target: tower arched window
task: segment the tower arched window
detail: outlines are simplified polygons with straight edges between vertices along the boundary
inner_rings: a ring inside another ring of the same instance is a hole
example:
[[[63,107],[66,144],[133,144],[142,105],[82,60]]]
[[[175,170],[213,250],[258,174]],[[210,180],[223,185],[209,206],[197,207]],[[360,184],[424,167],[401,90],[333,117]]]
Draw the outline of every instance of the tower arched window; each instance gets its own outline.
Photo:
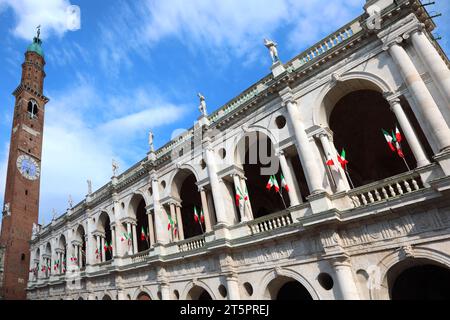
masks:
[[[36,101],[32,100],[31,99],[28,103],[28,109],[27,109],[29,117],[33,119],[36,118],[37,118],[38,112],[38,105]]]

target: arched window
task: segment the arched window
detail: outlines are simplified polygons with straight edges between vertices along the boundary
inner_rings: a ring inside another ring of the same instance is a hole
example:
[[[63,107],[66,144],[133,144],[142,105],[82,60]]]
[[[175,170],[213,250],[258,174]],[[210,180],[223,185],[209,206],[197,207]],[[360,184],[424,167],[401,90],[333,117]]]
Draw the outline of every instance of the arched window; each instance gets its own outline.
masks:
[[[36,101],[32,100],[31,99],[28,103],[28,109],[27,107],[28,114],[31,119],[37,118],[38,112],[38,105]]]

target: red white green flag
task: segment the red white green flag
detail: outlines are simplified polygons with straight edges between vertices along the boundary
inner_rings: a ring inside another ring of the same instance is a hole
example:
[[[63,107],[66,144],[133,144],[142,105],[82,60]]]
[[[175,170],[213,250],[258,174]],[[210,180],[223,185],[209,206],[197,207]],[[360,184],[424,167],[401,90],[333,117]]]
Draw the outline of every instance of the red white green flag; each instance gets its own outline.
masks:
[[[289,191],[289,187],[282,173],[281,176],[281,184],[282,188],[284,188],[288,193]]]
[[[276,177],[273,175],[271,175],[269,180],[266,186],[267,189],[270,190],[271,190],[272,187],[274,187],[276,192],[279,192],[279,188],[280,190]]]
[[[388,132],[383,129],[382,128],[382,132],[391,150],[391,151],[395,152],[396,150],[396,149],[393,143],[393,136],[388,133]]]
[[[194,206],[194,218],[195,222],[198,222],[199,220],[199,216],[196,206]]]
[[[267,181],[266,189],[271,190],[271,189],[274,185],[273,176],[270,176],[268,183]]]
[[[343,148],[340,155],[338,155],[338,160],[344,170],[345,170],[348,163],[348,160],[346,160],[346,152]]]
[[[201,223],[204,223],[204,218],[205,220],[204,216],[204,212],[202,207],[200,215],[200,219]]]
[[[401,148],[400,142],[402,139],[402,138],[399,132],[394,134],[392,131],[393,143],[395,146],[397,153],[399,157],[404,158],[404,155]],[[400,137],[400,141],[396,140],[399,139],[396,137]],[[396,130],[397,131],[398,131],[397,127]]]
[[[243,196],[238,186],[236,186],[236,194],[235,196],[236,206],[239,206],[240,205],[240,201],[243,197]]]
[[[400,143],[403,139],[401,134],[397,126],[396,125],[395,131],[395,135],[396,141]]]
[[[144,227],[142,225],[141,229],[141,233],[140,238],[141,241],[145,241],[147,237],[146,236]]]
[[[174,228],[174,222],[169,214],[167,214],[168,216],[168,222],[169,220],[168,225],[168,231]]]

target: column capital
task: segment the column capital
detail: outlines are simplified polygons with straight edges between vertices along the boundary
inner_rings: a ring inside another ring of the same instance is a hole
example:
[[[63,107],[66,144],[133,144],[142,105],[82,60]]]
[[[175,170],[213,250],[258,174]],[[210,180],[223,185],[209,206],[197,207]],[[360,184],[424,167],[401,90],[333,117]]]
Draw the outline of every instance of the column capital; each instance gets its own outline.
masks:
[[[388,50],[392,45],[396,44],[400,44],[404,39],[408,39],[410,34],[414,31],[422,29],[422,25],[414,13],[412,13],[407,16],[381,31],[377,34],[378,38],[382,41],[383,45],[383,50]]]
[[[279,94],[282,100],[282,106],[287,106],[288,103],[292,103],[296,104],[296,99],[295,101],[294,95],[291,88],[289,87],[285,87],[287,88],[283,88],[280,92],[279,90]]]
[[[335,267],[339,267],[343,266],[347,267],[351,267],[351,264],[350,257],[345,253],[342,254],[334,257],[329,260],[332,266]]]

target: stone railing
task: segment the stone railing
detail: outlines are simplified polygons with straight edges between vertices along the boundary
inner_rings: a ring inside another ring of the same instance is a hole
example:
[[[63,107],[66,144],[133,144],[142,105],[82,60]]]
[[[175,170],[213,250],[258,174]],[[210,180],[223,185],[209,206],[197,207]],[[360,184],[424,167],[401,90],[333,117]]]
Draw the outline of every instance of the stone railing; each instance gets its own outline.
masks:
[[[287,63],[287,70],[294,71],[300,68],[309,62],[314,60],[325,53],[342,43],[346,42],[349,39],[362,30],[359,20],[360,20],[360,16],[358,18],[349,23],[345,26],[340,29],[336,32],[328,36],[303,52],[292,60]]]
[[[178,248],[180,252],[184,252],[194,250],[201,248],[205,246],[205,235],[201,235],[196,237],[185,240],[178,242]]]
[[[372,183],[352,190],[348,192],[349,197],[351,198],[355,207],[359,207],[382,201],[390,200],[406,194],[412,193],[424,188],[424,187],[419,174],[413,171],[407,173],[388,178],[384,180]]]
[[[282,211],[284,212],[279,212],[274,214],[262,217],[249,222],[248,225],[252,234],[256,234],[281,228],[291,225],[294,222],[290,212],[286,212]]]
[[[140,252],[131,256],[131,259],[132,263],[137,263],[146,261],[148,257],[149,257],[152,250],[153,249],[147,249],[147,250]]]

